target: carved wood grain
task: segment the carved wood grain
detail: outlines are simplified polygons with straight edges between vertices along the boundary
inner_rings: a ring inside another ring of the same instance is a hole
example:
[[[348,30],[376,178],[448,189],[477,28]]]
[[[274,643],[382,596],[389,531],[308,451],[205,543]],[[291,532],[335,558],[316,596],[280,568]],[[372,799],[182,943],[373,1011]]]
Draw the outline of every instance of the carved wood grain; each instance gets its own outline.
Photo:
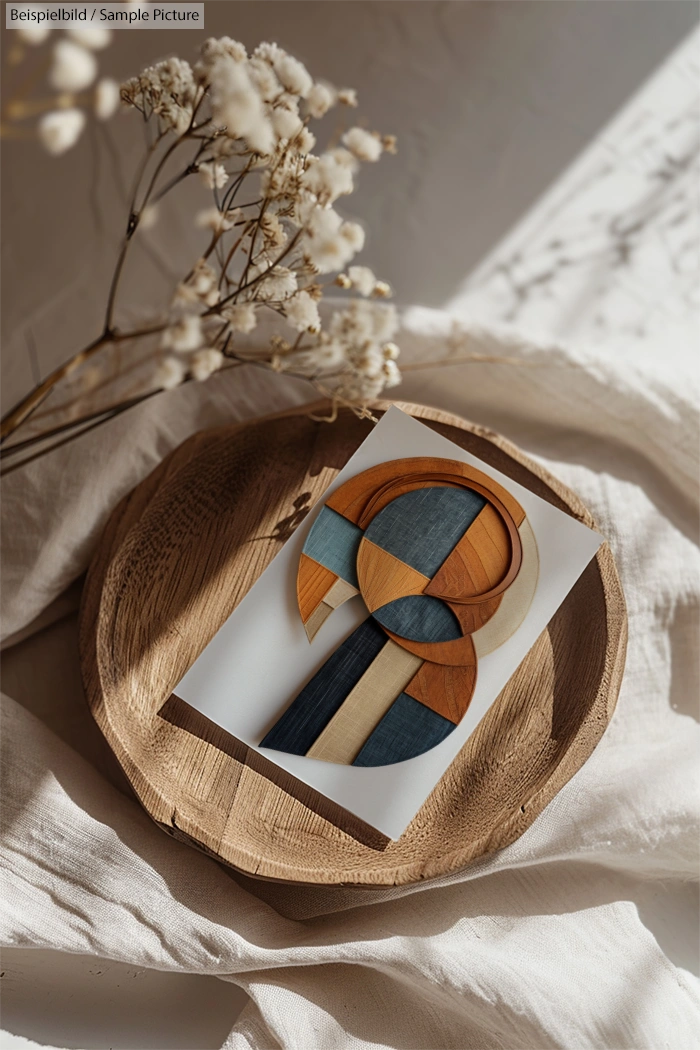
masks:
[[[410,696],[419,701],[453,723],[458,724],[466,712],[471,702],[477,675],[476,659],[473,664],[456,667],[424,662],[418,672],[404,690]]]
[[[300,557],[297,579],[297,595],[300,614],[303,622],[306,623],[335,583],[338,578],[333,572],[302,553]]]
[[[300,495],[308,507],[320,498],[372,427],[343,410],[334,425],[314,421],[305,409],[252,423],[208,430],[187,440],[116,507],[97,546],[83,593],[80,634],[83,677],[91,710],[146,810],[165,830],[254,877],[310,884],[380,887],[413,883],[453,872],[518,837],[590,755],[613,714],[623,670],[627,629],[624,600],[610,549],[603,545],[488,713],[398,841],[392,843],[209,722],[171,694],[178,681],[281,547],[282,523],[297,515]],[[443,412],[418,406],[401,406],[437,432],[587,525],[594,525],[590,514],[574,494],[504,438]]]
[[[357,569],[361,593],[369,611],[373,612],[389,602],[404,596],[421,594],[429,582],[429,578],[365,538],[361,542],[358,554]]]

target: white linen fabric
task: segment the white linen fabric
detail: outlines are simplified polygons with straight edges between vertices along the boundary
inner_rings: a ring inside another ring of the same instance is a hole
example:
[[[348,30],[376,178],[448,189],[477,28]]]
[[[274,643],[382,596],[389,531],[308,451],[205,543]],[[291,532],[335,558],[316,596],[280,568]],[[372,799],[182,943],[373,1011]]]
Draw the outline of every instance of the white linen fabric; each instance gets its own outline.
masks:
[[[517,357],[523,364],[472,364],[408,372],[401,397],[443,407],[503,432],[580,493],[614,550],[628,604],[630,635],[626,672],[613,722],[591,758],[517,842],[458,874],[418,886],[382,891],[285,887],[237,876],[159,831],[106,765],[103,745],[85,730],[75,652],[75,619],[59,596],[82,572],[111,507],[175,445],[200,428],[300,403],[308,393],[278,377],[240,373],[178,390],[7,478],[4,486],[5,632],[31,634],[31,622],[53,602],[57,621],[9,649],[3,713],[3,791],[1,943],[96,955],[144,967],[210,974],[245,988],[251,998],[223,1045],[233,1048],[453,1048],[539,1050],[552,1047],[692,1050],[700,1045],[700,990],[694,969],[698,820],[698,670],[696,658],[700,587],[696,539],[698,414],[688,356],[579,351],[460,326],[459,350]],[[455,319],[443,312],[413,309],[405,315],[401,341],[408,359],[441,360],[455,344]],[[42,669],[41,689],[11,671],[15,652]]]

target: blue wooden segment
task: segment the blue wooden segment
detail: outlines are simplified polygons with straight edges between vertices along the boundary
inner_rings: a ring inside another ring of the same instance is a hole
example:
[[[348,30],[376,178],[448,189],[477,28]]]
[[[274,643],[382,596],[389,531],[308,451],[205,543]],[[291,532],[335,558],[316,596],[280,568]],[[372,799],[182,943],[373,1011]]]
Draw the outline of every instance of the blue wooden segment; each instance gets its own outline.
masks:
[[[387,629],[405,639],[421,642],[437,642],[453,640],[463,636],[458,620],[452,611],[442,600],[426,595],[412,595],[402,597],[386,604],[373,612],[374,618]]]
[[[370,618],[360,625],[336,650],[303,689],[289,707],[266,735],[259,746],[293,754],[305,755],[316,739],[387,642],[387,634]]]
[[[357,555],[360,542],[364,534],[359,527],[332,509],[324,505],[306,540],[303,551],[307,556],[315,560],[353,586],[359,589],[356,568]]]
[[[422,488],[400,495],[376,515],[365,531],[366,538],[428,577],[434,575],[487,502],[485,498],[470,489],[442,487]]]
[[[352,765],[365,767],[387,765],[403,761],[425,753],[445,739],[456,728],[454,723],[402,692],[368,738]]]

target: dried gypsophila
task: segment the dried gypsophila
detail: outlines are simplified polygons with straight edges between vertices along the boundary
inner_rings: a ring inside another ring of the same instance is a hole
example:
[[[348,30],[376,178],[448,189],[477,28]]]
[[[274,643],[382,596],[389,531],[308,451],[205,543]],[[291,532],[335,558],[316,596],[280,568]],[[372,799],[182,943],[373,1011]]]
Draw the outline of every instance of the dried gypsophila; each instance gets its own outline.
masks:
[[[19,23],[13,34],[14,42],[8,56],[8,67],[22,69],[25,61],[36,48],[47,47],[46,65],[48,85],[55,94],[48,98],[34,98],[25,96],[21,83],[15,95],[10,74],[4,105],[3,134],[12,134],[13,126],[24,127],[24,122],[39,118],[34,130],[40,142],[50,154],[59,155],[73,147],[79,139],[87,123],[87,113],[91,110],[98,121],[108,120],[119,108],[120,92],[118,83],[108,76],[98,79],[99,67],[96,53],[108,46],[112,38],[111,30],[101,25],[78,24],[62,26],[63,34],[58,36],[47,21],[34,20]]]
[[[364,245],[364,229],[335,210],[339,200],[353,191],[359,167],[395,150],[395,139],[356,125],[347,129],[340,145],[318,150],[310,124],[336,106],[356,106],[355,91],[314,80],[302,64],[275,44],[263,43],[249,56],[241,43],[223,37],[205,42],[194,68],[181,58],[168,58],[122,84],[119,95],[128,108],[139,110],[148,126],[148,151],[130,201],[125,235],[113,273],[101,335],[38,385],[3,421],[3,434],[13,433],[45,398],[48,390],[96,358],[102,348],[128,341],[132,358],[146,345],[141,365],[159,361],[146,389],[175,387],[187,379],[203,380],[221,369],[230,358],[237,364],[252,360],[285,374],[306,378],[324,392],[364,412],[364,402],[400,380],[393,337],[397,324],[394,308],[364,298],[334,311],[319,309],[326,291],[338,284],[365,297],[385,297],[390,287],[353,261]],[[187,177],[196,174],[213,195],[211,207],[197,209],[195,219],[204,237],[199,257],[177,283],[167,313],[130,330],[115,321],[121,308],[119,288],[134,234],[157,223],[159,201]],[[80,108],[69,105],[60,120],[47,119],[46,134],[57,153],[76,139],[85,120]],[[55,82],[86,82],[93,73],[93,62],[63,47]],[[278,315],[280,332],[252,349],[242,339],[255,330],[262,311]],[[101,104],[105,112],[114,103],[114,91],[103,90]],[[92,390],[120,382],[119,372],[92,386]],[[163,169],[188,154],[178,175]]]
[[[171,306],[177,315],[163,334],[162,345],[180,352],[196,352],[211,341],[229,357],[237,357],[238,335],[254,331],[260,310],[274,310],[297,337],[280,337],[254,353],[256,362],[266,359],[274,370],[323,381],[323,387],[350,401],[364,401],[401,381],[393,337],[396,327],[396,311],[374,303],[354,304],[331,315],[324,329],[319,302],[329,284],[338,284],[365,297],[385,297],[391,290],[366,267],[351,264],[364,245],[365,233],[358,223],[346,220],[333,207],[338,198],[352,193],[361,162],[375,163],[383,152],[395,152],[395,139],[354,126],[344,133],[341,145],[314,155],[315,138],[307,126],[338,104],[356,105],[355,92],[312,80],[304,66],[276,45],[263,43],[249,56],[242,44],[229,38],[207,40],[193,69],[180,60],[169,60],[149,69],[123,86],[122,97],[145,113],[151,111],[165,127],[184,138],[195,123],[200,141],[194,167],[214,196],[214,205],[197,213],[195,223],[211,233],[211,241],[186,280],[179,285]],[[253,205],[238,206],[245,182],[255,185]],[[181,312],[189,310],[197,320],[188,323]],[[339,275],[325,283],[325,275]]]

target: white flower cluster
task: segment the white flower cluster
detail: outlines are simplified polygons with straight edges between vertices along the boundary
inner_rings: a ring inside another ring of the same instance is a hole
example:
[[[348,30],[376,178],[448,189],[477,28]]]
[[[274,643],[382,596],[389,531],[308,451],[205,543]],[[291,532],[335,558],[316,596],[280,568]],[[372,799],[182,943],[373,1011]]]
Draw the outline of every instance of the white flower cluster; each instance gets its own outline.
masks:
[[[315,379],[323,389],[346,402],[360,403],[378,396],[383,389],[398,385],[402,379],[396,362],[399,353],[398,347],[391,341],[398,327],[398,320],[395,308],[391,305],[354,299],[347,308],[334,311],[327,330],[321,332],[316,342],[306,349],[277,354],[273,360],[273,367],[280,371],[293,373]]]
[[[124,102],[137,108],[148,119],[155,114],[163,129],[173,131],[178,135],[184,135],[192,122],[198,90],[191,67],[187,61],[174,57],[160,62],[122,84],[121,95]]]
[[[120,99],[119,84],[111,78],[98,79],[98,64],[95,52],[102,50],[111,42],[112,32],[103,25],[77,24],[66,26],[65,33],[53,45],[48,74],[49,83],[56,93],[54,108],[49,109],[40,119],[37,126],[38,139],[50,154],[59,155],[72,147],[78,141],[86,123],[86,114],[80,103],[91,101],[95,116],[102,121],[109,119],[118,108]],[[52,33],[50,25],[42,21],[20,22],[15,32],[22,44],[32,47],[44,44]],[[32,102],[11,101],[9,107],[19,120],[33,111]],[[82,94],[92,87],[89,95]]]
[[[303,64],[274,43],[262,43],[249,55],[241,42],[225,37],[206,41],[194,66],[174,57],[159,63],[122,85],[121,98],[183,140],[197,140],[193,169],[213,195],[213,205],[196,213],[195,223],[207,232],[208,241],[202,257],[175,292],[170,320],[162,338],[162,350],[174,356],[164,358],[157,380],[164,386],[175,386],[186,377],[205,379],[221,366],[225,355],[245,361],[247,352],[239,347],[239,336],[255,330],[261,309],[276,311],[285,325],[260,357],[278,371],[303,376],[344,401],[361,403],[400,381],[395,343],[396,312],[389,306],[364,299],[387,296],[391,290],[366,267],[352,264],[364,245],[365,233],[359,223],[345,219],[335,207],[338,199],[352,193],[360,164],[377,162],[384,152],[395,153],[395,139],[355,125],[346,130],[339,145],[315,152],[316,138],[308,126],[338,105],[357,106],[356,92],[313,79]],[[318,306],[327,286],[335,283],[364,297],[335,312],[325,324]],[[254,188],[240,196],[243,183]]]

